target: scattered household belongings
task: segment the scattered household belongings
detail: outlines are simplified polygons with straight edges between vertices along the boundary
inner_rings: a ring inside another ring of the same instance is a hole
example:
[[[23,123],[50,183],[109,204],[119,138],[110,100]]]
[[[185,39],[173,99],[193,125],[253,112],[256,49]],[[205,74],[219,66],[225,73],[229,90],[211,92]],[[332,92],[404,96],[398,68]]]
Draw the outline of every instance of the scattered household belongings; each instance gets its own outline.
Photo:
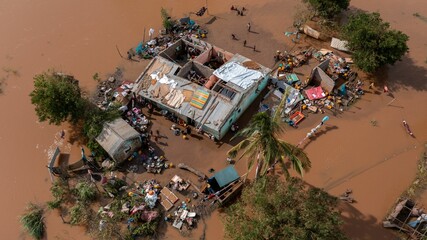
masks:
[[[151,173],[158,174],[162,173],[163,169],[165,169],[169,167],[170,166],[166,163],[166,159],[162,156],[156,156],[155,155],[148,157],[148,158],[143,164],[148,172]]]
[[[320,99],[326,97],[326,95],[321,87],[320,86],[318,87],[314,87],[310,89],[308,89],[304,91],[306,95],[309,100],[315,100]]]
[[[289,125],[293,126],[297,126],[305,117],[300,111],[297,111],[289,117],[291,121],[290,123],[289,121]]]
[[[185,181],[180,177],[177,175],[176,175],[171,179],[170,184],[174,190],[181,191],[186,190],[190,187],[190,183],[189,183]]]
[[[194,212],[190,212],[190,211],[186,203],[183,201],[180,206],[179,206],[177,211],[174,212],[174,220],[172,226],[180,230],[184,226],[186,226],[189,230],[193,228],[194,225],[197,220],[196,219],[197,214]]]

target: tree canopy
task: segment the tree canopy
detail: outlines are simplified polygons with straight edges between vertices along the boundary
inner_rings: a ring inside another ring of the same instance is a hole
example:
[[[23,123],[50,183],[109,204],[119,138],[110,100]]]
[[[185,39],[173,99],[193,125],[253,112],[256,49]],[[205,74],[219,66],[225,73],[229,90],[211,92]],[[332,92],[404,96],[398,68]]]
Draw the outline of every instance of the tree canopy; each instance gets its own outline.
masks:
[[[362,70],[369,73],[373,73],[380,67],[386,64],[394,64],[396,61],[401,60],[402,56],[408,51],[407,41],[410,40],[408,36],[400,31],[390,29],[390,24],[382,20],[379,13],[358,13],[352,16],[351,16],[347,24],[343,27],[342,32],[343,38],[348,41],[348,46],[353,52],[353,59],[355,64]]]
[[[281,181],[277,176],[265,176],[253,182],[243,190],[241,200],[226,209],[225,225],[226,237],[235,240],[266,239],[273,240],[290,239],[288,240],[315,239],[342,240],[347,239],[341,231],[340,226],[342,222],[340,214],[336,208],[337,204],[337,199],[318,188],[307,187],[300,179],[292,178],[286,182]]]
[[[285,162],[285,158],[288,158],[294,169],[302,176],[304,171],[309,169],[311,165],[309,159],[301,149],[278,138],[279,133],[283,132],[283,129],[276,118],[273,118],[265,112],[254,114],[248,126],[237,133],[235,137],[241,136],[245,138],[241,142],[229,150],[228,155],[235,158],[240,150],[242,153],[239,158],[248,157],[248,170],[252,169],[255,161],[257,165],[256,176],[265,175],[270,167],[277,162],[279,163],[287,176],[289,176],[288,170]]]
[[[81,96],[81,92],[77,81],[71,76],[50,71],[34,76],[34,89],[30,94],[32,104],[34,104],[36,113],[41,122],[48,120],[50,124],[54,124],[58,125],[65,121],[69,121],[75,123],[80,118],[82,111],[82,106],[83,104]]]
[[[316,14],[322,17],[327,19],[331,19],[332,18],[338,14],[343,10],[347,9],[349,5],[350,1],[351,0],[303,0],[306,2],[315,10]]]

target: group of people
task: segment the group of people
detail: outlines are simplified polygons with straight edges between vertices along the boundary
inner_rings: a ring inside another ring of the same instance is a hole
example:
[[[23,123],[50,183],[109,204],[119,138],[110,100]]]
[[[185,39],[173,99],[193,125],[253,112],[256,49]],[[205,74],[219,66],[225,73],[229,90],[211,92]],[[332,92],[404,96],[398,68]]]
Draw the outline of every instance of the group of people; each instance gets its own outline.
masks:
[[[173,132],[175,136],[183,135],[182,136],[182,137],[185,141],[186,140],[188,139],[188,135],[192,135],[191,134],[192,131],[190,126],[185,124],[184,129],[185,130],[181,130],[178,126],[177,128],[176,124],[173,124],[171,127],[171,129]]]
[[[235,8],[233,4],[230,9],[230,10],[235,11],[236,11],[238,16],[244,16],[244,12],[248,10],[244,7],[242,7],[242,10],[239,10],[236,6]]]

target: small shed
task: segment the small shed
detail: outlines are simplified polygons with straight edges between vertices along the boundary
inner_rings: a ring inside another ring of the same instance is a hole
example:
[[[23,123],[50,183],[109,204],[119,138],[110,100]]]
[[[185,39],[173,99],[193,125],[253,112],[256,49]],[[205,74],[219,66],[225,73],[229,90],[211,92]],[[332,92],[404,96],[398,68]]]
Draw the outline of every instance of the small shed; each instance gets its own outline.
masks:
[[[210,184],[212,189],[216,192],[216,197],[220,204],[223,204],[229,201],[230,199],[235,197],[242,190],[243,186],[243,182],[233,166],[229,166],[219,171],[212,177],[208,179],[208,183]]]
[[[141,147],[142,143],[140,138],[140,134],[125,121],[121,118],[119,118],[109,123],[105,123],[102,132],[96,137],[96,141],[100,144],[113,160],[119,163],[123,162],[127,159],[136,151]]]
[[[219,171],[212,177],[208,180],[209,183],[212,187],[214,189],[217,191],[225,187],[231,183],[239,179],[240,177],[233,166],[229,166]]]

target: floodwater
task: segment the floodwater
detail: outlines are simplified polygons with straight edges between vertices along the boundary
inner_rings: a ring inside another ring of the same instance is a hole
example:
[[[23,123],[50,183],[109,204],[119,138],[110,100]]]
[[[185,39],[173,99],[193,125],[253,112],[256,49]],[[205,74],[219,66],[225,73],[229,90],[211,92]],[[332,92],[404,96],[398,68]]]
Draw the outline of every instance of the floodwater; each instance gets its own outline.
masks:
[[[114,71],[116,66],[124,66],[131,70],[124,73],[131,81],[141,70],[139,64],[127,63],[119,57],[116,46],[124,53],[126,49],[135,46],[143,37],[145,29],[160,27],[160,5],[168,9],[173,16],[180,17],[196,11],[207,2],[210,15],[217,15],[217,20],[206,26],[210,32],[207,40],[233,52],[238,52],[260,62],[266,66],[272,66],[271,56],[277,48],[290,50],[289,40],[282,34],[292,26],[292,11],[299,1],[282,0],[256,1],[229,1],[173,0],[124,1],[100,0],[88,1],[18,0],[12,1],[2,0],[0,6],[0,79],[4,80],[3,88],[4,92],[0,97],[0,107],[2,114],[0,121],[0,148],[2,165],[0,186],[4,194],[0,201],[3,211],[0,218],[1,234],[5,239],[17,239],[26,238],[21,233],[18,218],[28,201],[43,203],[50,199],[50,180],[46,165],[49,151],[55,143],[63,144],[63,149],[71,150],[71,158],[78,156],[78,146],[71,146],[58,138],[59,131],[65,127],[57,127],[38,122],[28,96],[32,89],[32,77],[36,74],[51,68],[75,75],[85,89],[90,90],[96,85],[91,76],[97,72],[102,76]],[[425,20],[415,17],[414,12],[427,17],[427,6],[423,0],[403,1],[393,0],[385,1],[379,5],[375,1],[353,0],[352,7],[370,11],[377,11],[395,28],[403,31],[410,36],[410,52],[397,64],[388,68],[383,77],[391,82],[389,86],[395,98],[382,94],[367,93],[351,110],[328,120],[325,132],[304,146],[313,164],[312,170],[305,175],[305,180],[338,196],[347,188],[352,188],[357,203],[351,206],[343,204],[343,214],[346,219],[344,229],[354,239],[390,239],[389,232],[382,229],[379,224],[389,208],[399,195],[410,183],[415,173],[416,162],[427,139],[427,108],[423,105],[427,100],[427,63],[427,36]],[[64,226],[55,212],[49,212],[47,217],[48,239],[89,239],[81,228]],[[298,130],[291,129],[286,132],[286,139],[296,144],[319,120],[322,116],[311,115]],[[218,214],[214,214],[208,222],[207,239],[220,239],[223,231]],[[229,40],[232,32],[256,45],[260,52],[255,52]],[[228,12],[231,4],[248,7],[249,11],[244,18]],[[210,159],[224,159],[224,153],[230,145],[224,144],[216,154],[213,146],[208,147]],[[416,136],[415,140],[406,134],[401,124],[402,118],[407,120]],[[205,148],[193,151],[192,157],[202,160],[206,152]],[[251,35],[244,31],[247,21],[252,21],[253,30],[260,33]],[[177,144],[170,143],[169,151],[184,154]],[[371,127],[370,120],[376,120],[379,126]],[[211,16],[200,19],[207,23]],[[169,239],[177,238],[165,236]]]

